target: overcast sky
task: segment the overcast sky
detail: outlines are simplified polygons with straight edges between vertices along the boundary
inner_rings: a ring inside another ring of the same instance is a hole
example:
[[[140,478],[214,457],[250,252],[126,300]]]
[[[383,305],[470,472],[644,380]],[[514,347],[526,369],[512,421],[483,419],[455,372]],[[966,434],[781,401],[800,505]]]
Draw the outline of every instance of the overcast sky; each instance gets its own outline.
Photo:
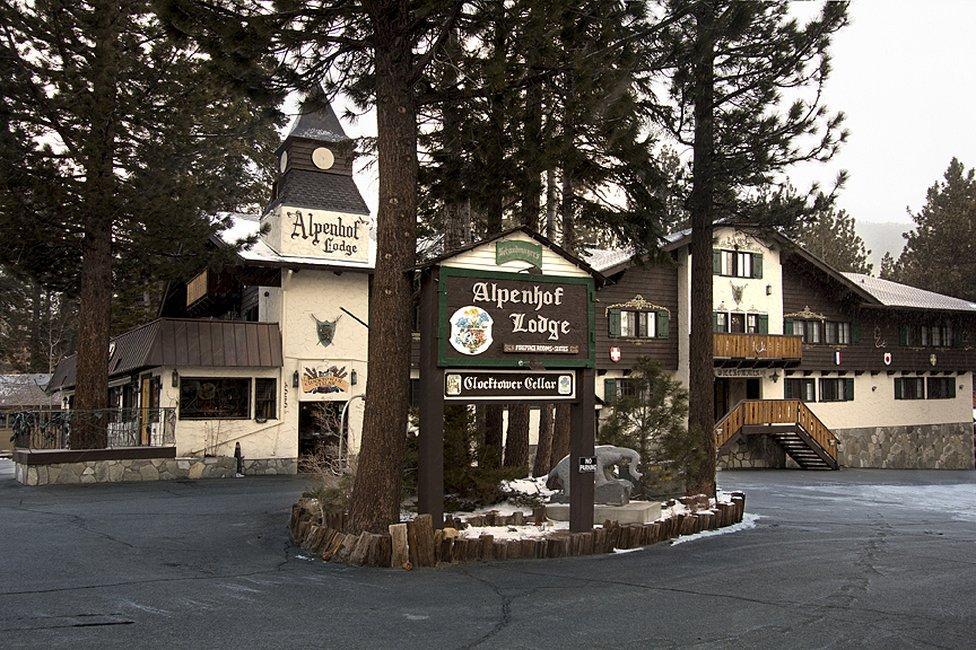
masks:
[[[816,180],[828,187],[841,168],[851,175],[838,203],[861,221],[910,221],[905,207],[916,210],[922,205],[926,189],[943,174],[952,156],[958,156],[968,168],[976,164],[976,39],[972,36],[976,23],[976,0],[853,0],[851,7],[851,24],[836,37],[833,51],[833,71],[825,92],[829,109],[845,111],[851,139],[834,160],[825,165],[806,165],[789,172],[794,184],[803,189]],[[357,181],[375,215],[377,190],[375,168],[357,175]],[[351,137],[375,134],[375,120],[372,112],[353,124],[343,120]],[[800,16],[817,9],[820,2],[793,3]],[[339,98],[337,111],[345,107]]]
[[[976,107],[973,102],[976,74],[976,40],[972,37],[976,22],[976,2],[969,0],[928,0],[924,2],[896,0],[854,0],[851,5],[851,25],[837,36],[833,49],[833,71],[826,89],[828,107],[846,112],[850,139],[832,163],[794,170],[790,177],[801,187],[817,178],[826,186],[841,168],[851,175],[838,204],[863,221],[910,221],[905,206],[917,211],[923,203],[926,189],[942,175],[954,155],[968,167],[976,166]]]

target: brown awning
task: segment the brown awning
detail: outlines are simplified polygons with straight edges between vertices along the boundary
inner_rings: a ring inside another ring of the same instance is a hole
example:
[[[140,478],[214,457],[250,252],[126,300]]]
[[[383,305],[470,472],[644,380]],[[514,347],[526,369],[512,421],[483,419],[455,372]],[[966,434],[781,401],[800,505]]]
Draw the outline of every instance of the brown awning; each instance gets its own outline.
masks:
[[[161,318],[124,333],[113,339],[110,347],[109,378],[127,375],[139,370],[166,365],[202,367],[240,367],[259,368],[282,367],[280,330],[277,323],[248,322],[208,319],[187,319]],[[48,392],[74,387],[76,379],[76,355],[61,359],[47,388]]]

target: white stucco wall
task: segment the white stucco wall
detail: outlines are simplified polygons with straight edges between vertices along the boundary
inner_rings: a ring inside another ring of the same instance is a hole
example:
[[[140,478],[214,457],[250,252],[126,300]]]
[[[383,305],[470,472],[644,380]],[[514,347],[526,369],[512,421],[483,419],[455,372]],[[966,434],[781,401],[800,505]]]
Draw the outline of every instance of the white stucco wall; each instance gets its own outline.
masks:
[[[457,268],[473,269],[489,271],[518,272],[528,269],[530,265],[526,262],[512,261],[500,266],[496,264],[495,249],[495,242],[492,241],[459,254],[444,261],[442,266]],[[589,277],[589,273],[569,261],[546,246],[542,246],[543,261],[542,266],[543,275],[557,275],[573,277]],[[523,241],[538,244],[536,240],[521,232],[515,232],[504,239],[511,241]]]

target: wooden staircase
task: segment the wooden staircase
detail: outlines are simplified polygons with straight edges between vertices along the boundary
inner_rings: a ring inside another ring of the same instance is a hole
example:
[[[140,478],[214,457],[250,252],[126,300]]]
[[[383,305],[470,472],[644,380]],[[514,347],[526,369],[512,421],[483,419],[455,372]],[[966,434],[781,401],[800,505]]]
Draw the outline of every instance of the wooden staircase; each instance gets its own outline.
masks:
[[[728,450],[740,439],[751,436],[763,435],[774,439],[802,469],[837,470],[837,438],[801,400],[786,399],[782,400],[742,400],[715,425],[716,446],[719,455]]]

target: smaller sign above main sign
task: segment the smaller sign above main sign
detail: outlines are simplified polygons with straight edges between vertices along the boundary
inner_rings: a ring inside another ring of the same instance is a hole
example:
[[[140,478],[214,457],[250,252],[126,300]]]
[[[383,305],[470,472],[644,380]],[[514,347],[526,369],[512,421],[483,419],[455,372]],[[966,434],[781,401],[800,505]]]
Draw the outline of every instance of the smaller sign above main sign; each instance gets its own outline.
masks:
[[[543,248],[541,244],[518,240],[502,240],[495,243],[495,256],[497,265],[502,265],[509,262],[518,261],[527,262],[537,269],[542,269],[543,252]]]
[[[555,401],[562,400],[574,400],[576,396],[575,372],[571,371],[509,371],[445,370],[444,398],[449,401],[492,400],[506,401],[521,400]]]

